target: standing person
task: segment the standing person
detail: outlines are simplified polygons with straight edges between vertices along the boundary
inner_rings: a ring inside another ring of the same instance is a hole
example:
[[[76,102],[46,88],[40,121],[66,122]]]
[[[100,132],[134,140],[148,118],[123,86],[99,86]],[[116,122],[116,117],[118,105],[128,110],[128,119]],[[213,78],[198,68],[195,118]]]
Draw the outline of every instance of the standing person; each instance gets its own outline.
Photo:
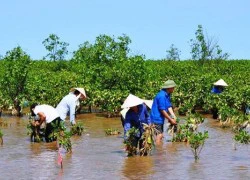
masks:
[[[140,149],[142,145],[142,141],[141,137],[144,131],[143,127],[143,123],[147,124],[151,124],[151,122],[149,114],[147,110],[147,108],[142,99],[139,98],[131,94],[127,97],[127,98],[122,106],[122,108],[128,108],[128,110],[126,113],[124,123],[124,138],[125,142],[128,138],[127,133],[133,127],[139,130],[139,131],[133,138],[134,140],[131,145],[136,149],[139,142],[139,147]]]
[[[176,83],[172,80],[167,80],[162,86],[160,91],[158,92],[153,101],[153,103],[150,115],[151,119],[159,133],[158,133],[156,138],[156,142],[158,145],[161,141],[163,137],[164,123],[166,118],[168,120],[171,125],[177,125],[176,118],[176,117],[173,110],[171,102],[171,92],[172,94],[176,86]]]
[[[57,106],[56,109],[57,110],[61,118],[64,122],[69,112],[70,120],[71,125],[75,125],[76,123],[75,119],[76,109],[77,105],[79,105],[79,99],[82,100],[83,100],[86,98],[86,94],[84,89],[82,88],[73,88],[70,93],[63,98]]]
[[[217,81],[213,84],[213,87],[211,91],[212,94],[221,94],[224,90],[226,86],[227,88],[228,84],[222,79],[221,79]],[[218,110],[215,106],[213,109],[212,107],[212,111],[211,109],[213,115],[213,119],[217,119],[218,117]]]
[[[37,103],[33,103],[30,108],[31,114],[33,116],[38,116],[39,118],[40,119],[36,120],[34,125],[37,126],[41,126],[44,122],[46,123],[45,134],[45,138],[46,142],[51,142],[57,140],[54,138],[49,136],[53,133],[54,129],[58,128],[60,126],[60,122],[61,120],[59,114],[55,108],[49,105],[44,104],[42,105],[38,105]]]

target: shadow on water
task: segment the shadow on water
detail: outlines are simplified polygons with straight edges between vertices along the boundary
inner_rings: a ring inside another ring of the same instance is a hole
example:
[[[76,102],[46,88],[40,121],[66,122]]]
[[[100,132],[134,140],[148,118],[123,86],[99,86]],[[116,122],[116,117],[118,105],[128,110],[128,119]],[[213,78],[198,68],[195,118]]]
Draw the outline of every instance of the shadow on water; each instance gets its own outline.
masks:
[[[85,128],[83,136],[75,136],[71,137],[73,153],[69,154],[65,152],[62,153],[63,163],[63,169],[57,164],[58,150],[55,143],[33,143],[29,141],[26,126],[28,122],[28,117],[19,118],[7,116],[0,117],[0,127],[3,134],[4,143],[0,148],[0,175],[6,179],[210,179],[250,179],[250,155],[249,146],[239,146],[236,151],[233,147],[233,135],[230,129],[224,129],[220,128],[219,123],[208,116],[203,125],[198,128],[202,131],[207,129],[209,136],[201,153],[199,161],[195,161],[188,143],[173,143],[169,141],[171,137],[165,133],[164,142],[154,149],[151,156],[145,157],[126,157],[123,143],[123,129],[119,118],[106,118],[99,115],[91,114],[82,114],[77,116],[78,122],[82,122]],[[109,128],[117,128],[122,134],[113,136],[107,136],[104,131]],[[68,127],[70,122],[66,121]]]

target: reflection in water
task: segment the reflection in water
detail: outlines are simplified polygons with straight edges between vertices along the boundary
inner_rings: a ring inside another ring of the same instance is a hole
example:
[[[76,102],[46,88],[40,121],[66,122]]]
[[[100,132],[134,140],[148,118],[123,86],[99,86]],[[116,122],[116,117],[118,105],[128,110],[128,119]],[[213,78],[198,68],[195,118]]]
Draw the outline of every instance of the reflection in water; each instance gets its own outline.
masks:
[[[142,179],[149,179],[149,176],[150,178],[153,173],[154,175],[153,166],[154,166],[152,157],[151,156],[147,156],[139,157],[141,156],[137,156],[133,157],[129,157],[125,158],[123,167],[122,171],[123,175],[129,179],[138,179],[139,176]]]
[[[156,147],[153,151],[151,156],[145,157],[136,156],[127,158],[123,148],[124,148],[122,135],[114,136],[105,136],[105,129],[110,128],[115,128],[123,132],[123,129],[119,118],[109,118],[98,117],[93,114],[83,114],[78,116],[78,122],[82,122],[85,128],[83,136],[76,136],[72,137],[72,154],[63,153],[63,169],[57,164],[58,150],[56,144],[50,143],[36,143],[30,142],[27,132],[26,126],[28,122],[28,117],[19,118],[3,116],[0,120],[7,123],[7,126],[0,127],[3,134],[4,144],[0,148],[0,174],[2,179],[70,179],[162,179],[250,179],[250,150],[249,145],[243,146],[239,146],[235,151],[232,145],[233,141],[232,139],[233,135],[230,129],[223,129],[218,126],[218,122],[208,118],[203,125],[199,127],[201,131],[206,130],[209,132],[209,136],[201,153],[199,161],[195,162],[191,149],[187,143],[178,143],[166,142],[169,137],[165,136],[162,145]]]

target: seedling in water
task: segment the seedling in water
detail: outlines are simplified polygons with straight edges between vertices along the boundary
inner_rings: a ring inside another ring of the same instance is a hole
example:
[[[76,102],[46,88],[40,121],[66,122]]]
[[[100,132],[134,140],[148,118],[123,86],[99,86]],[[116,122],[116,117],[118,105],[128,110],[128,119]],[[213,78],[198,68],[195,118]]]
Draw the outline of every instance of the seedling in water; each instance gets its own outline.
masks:
[[[208,131],[203,132],[205,133],[199,132],[195,132],[191,134],[188,138],[189,143],[191,148],[192,148],[192,150],[195,160],[199,159],[199,156],[202,149],[204,145],[205,141],[208,137]]]

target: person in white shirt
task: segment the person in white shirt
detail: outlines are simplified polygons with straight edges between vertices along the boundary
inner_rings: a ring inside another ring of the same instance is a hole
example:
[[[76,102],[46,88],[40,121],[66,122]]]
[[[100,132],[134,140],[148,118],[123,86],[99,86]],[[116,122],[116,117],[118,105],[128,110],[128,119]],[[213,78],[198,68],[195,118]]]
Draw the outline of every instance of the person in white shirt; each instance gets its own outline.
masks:
[[[61,118],[64,122],[66,118],[69,113],[70,119],[71,126],[76,124],[75,118],[76,108],[78,104],[79,106],[79,100],[83,100],[86,98],[86,94],[84,89],[82,88],[73,88],[69,94],[64,97],[63,98],[57,106],[56,109],[57,110]]]
[[[61,119],[60,118],[59,114],[55,108],[49,105],[44,104],[42,105],[38,105],[37,103],[33,103],[30,108],[32,117],[33,116],[37,116],[40,117],[36,120],[34,125],[37,126],[41,126],[45,121],[46,126],[45,133],[45,138],[46,142],[51,142],[56,140],[55,138],[51,137],[50,136],[51,133],[53,133],[54,129],[59,127]]]

